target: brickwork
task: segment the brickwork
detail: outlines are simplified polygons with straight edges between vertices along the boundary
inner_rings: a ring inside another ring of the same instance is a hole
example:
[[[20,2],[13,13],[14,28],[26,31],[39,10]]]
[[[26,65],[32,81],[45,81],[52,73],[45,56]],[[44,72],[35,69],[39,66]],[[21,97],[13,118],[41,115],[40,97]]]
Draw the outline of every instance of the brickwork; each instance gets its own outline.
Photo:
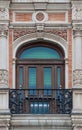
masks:
[[[69,29],[68,32],[68,85],[70,89],[72,86],[72,29]]]
[[[11,23],[13,20],[13,11],[11,9],[9,12],[9,19]]]
[[[25,13],[16,13],[15,21],[22,21],[26,22],[27,21],[32,21],[32,14],[30,12],[29,14]]]
[[[68,75],[69,73],[68,81],[68,85],[70,89],[72,86],[72,29],[69,29],[68,32],[67,37],[68,35]],[[72,20],[72,11],[70,11],[72,10],[68,11],[68,22],[71,22]]]
[[[51,21],[65,21],[65,13],[49,13],[48,16],[48,20]]]
[[[72,20],[72,10],[68,11],[68,22],[71,22]]]

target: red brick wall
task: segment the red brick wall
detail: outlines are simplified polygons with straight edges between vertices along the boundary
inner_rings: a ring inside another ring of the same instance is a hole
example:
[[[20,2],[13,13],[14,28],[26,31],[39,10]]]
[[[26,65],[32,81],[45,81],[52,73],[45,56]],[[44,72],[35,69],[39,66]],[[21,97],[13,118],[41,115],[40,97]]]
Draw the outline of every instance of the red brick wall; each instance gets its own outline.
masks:
[[[49,13],[48,16],[48,20],[51,21],[65,21],[65,13]]]
[[[69,29],[68,32],[68,85],[70,89],[72,86],[72,29]]]
[[[16,13],[15,21],[24,21],[24,22],[28,21],[32,21],[32,14],[28,13],[30,14],[24,13]]]
[[[9,12],[9,17],[11,23],[13,20],[13,11],[11,9]]]

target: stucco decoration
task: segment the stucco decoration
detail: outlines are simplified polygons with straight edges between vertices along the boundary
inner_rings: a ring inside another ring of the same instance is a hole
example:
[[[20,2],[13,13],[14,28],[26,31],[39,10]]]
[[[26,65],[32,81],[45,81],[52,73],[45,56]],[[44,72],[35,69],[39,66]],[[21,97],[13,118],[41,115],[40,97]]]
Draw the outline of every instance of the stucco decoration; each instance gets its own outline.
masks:
[[[9,13],[7,8],[0,8],[0,20],[8,20],[9,18]]]
[[[73,82],[74,86],[82,86],[82,70],[81,70],[77,69],[79,70],[74,70],[73,73]]]
[[[8,71],[6,70],[0,70],[0,85],[8,85]]]
[[[22,36],[33,33],[37,33],[35,29],[25,29],[19,28],[21,29],[14,29],[14,34],[13,32],[14,36],[13,34],[13,39],[15,42],[16,39],[21,37]],[[52,29],[54,30],[50,29],[45,29],[44,28],[43,33],[47,33],[59,36],[65,40],[67,40],[67,31],[65,30],[60,30]]]
[[[28,44],[31,40],[31,42],[35,40],[40,40],[40,39],[44,41],[44,40],[51,41],[55,44],[59,44],[63,49],[65,52],[65,58],[69,57],[68,56],[67,51],[68,53],[67,49],[68,51],[67,45],[67,41],[62,38],[59,36],[52,34],[43,32],[39,33],[41,32],[36,32],[38,33],[33,33],[22,36],[17,39],[13,42],[13,58],[15,58],[15,56],[16,52],[19,47],[19,46],[23,45],[27,43]]]
[[[81,5],[80,5],[78,3],[77,4],[72,4],[72,18],[73,20],[82,20],[82,8]],[[82,4],[82,3],[81,3]]]

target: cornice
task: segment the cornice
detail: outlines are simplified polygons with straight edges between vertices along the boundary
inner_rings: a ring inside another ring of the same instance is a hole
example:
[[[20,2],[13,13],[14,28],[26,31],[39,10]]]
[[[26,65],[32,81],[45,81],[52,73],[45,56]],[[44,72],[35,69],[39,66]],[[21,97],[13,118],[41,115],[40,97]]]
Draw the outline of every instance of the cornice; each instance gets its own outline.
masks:
[[[32,127],[38,126],[36,127],[44,126],[44,128],[47,127],[45,128],[49,127],[53,126],[52,127],[57,129],[57,127],[61,129],[61,130],[67,128],[69,128],[70,130],[71,124],[71,119],[69,115],[64,115],[63,117],[63,114],[61,115],[62,114],[58,115],[56,114],[55,116],[54,113],[52,117],[52,115],[49,115],[49,116],[45,114],[46,115],[42,117],[41,115],[37,116],[31,115],[32,114],[28,115],[30,116],[24,115],[23,114],[19,116],[20,115],[15,114],[17,115],[13,115],[11,119],[11,124],[14,126],[24,126],[24,125]],[[65,124],[67,125],[64,125]]]
[[[13,10],[23,10],[30,11],[34,10],[32,11],[37,10],[47,10],[50,11],[59,10],[63,11],[61,10],[70,10],[71,8],[71,3],[70,2],[68,3],[49,3],[47,2],[43,3],[39,2],[41,3],[35,3],[30,2],[26,3],[13,3],[10,5],[10,9]]]
[[[38,27],[42,27],[43,26],[45,28],[49,28],[47,29],[51,28],[49,29],[56,29],[54,28],[59,29],[67,29],[68,27],[68,29],[72,28],[72,27],[71,23],[46,23],[48,22],[44,23],[36,23],[32,22],[30,23],[10,23],[9,29],[10,28],[36,28],[38,25]]]

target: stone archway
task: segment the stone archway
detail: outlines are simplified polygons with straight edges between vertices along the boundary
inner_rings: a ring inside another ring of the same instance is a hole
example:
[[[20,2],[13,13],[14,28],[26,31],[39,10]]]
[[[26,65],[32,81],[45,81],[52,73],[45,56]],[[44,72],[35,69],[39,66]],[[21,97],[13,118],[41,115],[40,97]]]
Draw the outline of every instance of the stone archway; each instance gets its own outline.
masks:
[[[65,87],[68,88],[68,61],[67,63],[68,59],[67,61],[68,57],[68,52],[67,45],[67,41],[66,41],[62,38],[59,36],[48,33],[43,33],[35,32],[37,33],[33,33],[25,35],[21,37],[20,37],[13,42],[13,89],[15,85],[15,63],[16,53],[20,46],[27,44],[28,46],[29,42],[38,41],[39,40],[44,41],[53,42],[54,45],[58,45],[63,49],[65,56],[64,58],[66,59],[65,62],[65,78],[66,76],[65,83]]]

